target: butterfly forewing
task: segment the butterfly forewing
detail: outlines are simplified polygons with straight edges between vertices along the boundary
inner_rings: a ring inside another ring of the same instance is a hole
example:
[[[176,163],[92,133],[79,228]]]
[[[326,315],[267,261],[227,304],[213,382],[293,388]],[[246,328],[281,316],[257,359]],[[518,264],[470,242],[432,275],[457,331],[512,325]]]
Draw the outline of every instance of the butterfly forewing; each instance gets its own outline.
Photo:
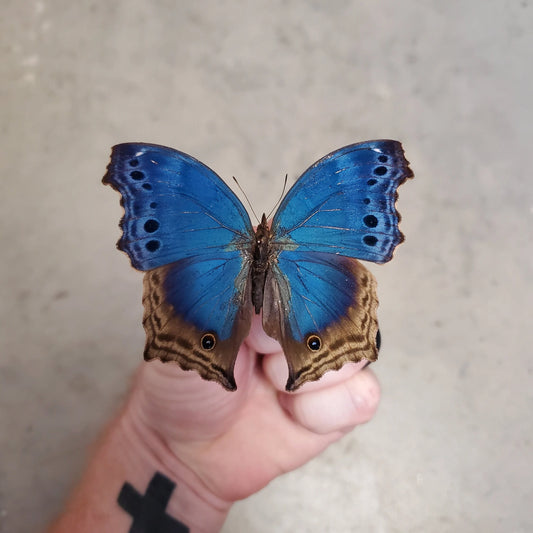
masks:
[[[321,159],[306,170],[286,195],[273,219],[272,228],[275,243],[282,249],[296,245],[298,251],[336,253],[349,257],[383,263],[391,259],[394,248],[404,239],[398,227],[399,217],[395,207],[398,186],[412,175],[399,142],[390,140],[378,140],[350,145],[333,152]]]
[[[113,147],[110,164],[102,182],[110,185],[121,193],[125,214],[121,222],[123,234],[117,246],[129,255],[133,266],[141,271],[165,265],[183,258],[222,253],[249,242],[253,231],[249,217],[243,205],[225,183],[208,167],[187,154],[163,146],[140,143],[125,143]]]

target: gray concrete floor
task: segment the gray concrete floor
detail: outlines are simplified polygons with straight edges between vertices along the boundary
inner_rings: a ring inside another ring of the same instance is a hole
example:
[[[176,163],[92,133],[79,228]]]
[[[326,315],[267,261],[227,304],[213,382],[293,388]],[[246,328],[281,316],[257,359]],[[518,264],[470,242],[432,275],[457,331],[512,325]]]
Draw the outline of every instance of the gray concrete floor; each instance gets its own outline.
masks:
[[[332,1],[182,2],[129,0],[88,2],[3,0],[0,67],[2,73],[0,213],[1,248],[0,353],[0,532],[37,532],[58,509],[81,468],[87,448],[125,392],[131,372],[142,358],[141,277],[114,248],[121,214],[118,195],[100,184],[111,145],[125,140],[168,144],[199,157],[226,178],[236,175],[259,213],[276,202],[286,171],[292,179],[317,158],[342,145],[371,138],[393,137],[403,142],[417,178],[400,188],[399,208],[406,240],[390,264],[372,269],[378,277],[384,347],[376,369],[384,389],[379,415],[302,469],[278,479],[260,493],[235,506],[223,531],[228,532],[533,532],[532,373],[533,182],[531,161],[533,134],[533,5],[531,1]]]

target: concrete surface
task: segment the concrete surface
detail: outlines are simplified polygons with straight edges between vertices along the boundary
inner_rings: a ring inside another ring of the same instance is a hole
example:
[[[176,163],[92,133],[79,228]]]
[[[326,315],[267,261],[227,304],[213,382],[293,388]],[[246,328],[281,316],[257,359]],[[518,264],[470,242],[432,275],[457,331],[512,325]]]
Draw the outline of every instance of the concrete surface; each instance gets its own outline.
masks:
[[[131,372],[140,361],[143,338],[141,323],[141,277],[114,248],[121,214],[118,195],[100,184],[112,144],[130,140],[164,143],[197,156],[225,177],[237,176],[257,211],[269,210],[276,200],[286,171],[292,179],[317,158],[342,145],[366,139],[388,137],[402,140],[417,177],[400,189],[399,208],[406,240],[390,264],[372,269],[378,276],[384,346],[376,369],[384,389],[379,415],[302,469],[278,479],[260,493],[235,506],[223,531],[228,533],[305,532],[491,532],[524,533],[533,531],[532,372],[533,182],[531,160],[533,133],[533,6],[531,1],[436,1],[228,1],[186,2],[127,0],[111,2],[27,1],[3,0],[1,28],[1,191],[0,532],[37,532],[58,509],[79,471],[87,448],[126,390]]]

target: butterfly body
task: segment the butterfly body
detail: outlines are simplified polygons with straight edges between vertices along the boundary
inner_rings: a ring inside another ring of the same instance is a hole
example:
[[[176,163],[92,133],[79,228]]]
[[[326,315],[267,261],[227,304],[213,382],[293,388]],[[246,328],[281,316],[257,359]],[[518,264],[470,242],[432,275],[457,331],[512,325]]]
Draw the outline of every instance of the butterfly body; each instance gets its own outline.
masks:
[[[273,254],[271,244],[272,237],[265,214],[263,214],[262,219],[255,232],[252,247],[252,269],[251,273],[252,293],[252,302],[256,314],[259,314],[263,304],[264,288],[268,269],[273,258]]]
[[[262,312],[265,332],[281,342],[290,368],[287,390],[294,390],[305,382],[317,379],[327,370],[340,368],[345,362],[377,358],[377,300],[374,278],[356,259],[387,262],[403,237],[398,228],[399,216],[395,208],[397,187],[412,175],[399,142],[383,140],[351,145],[331,153],[309,167],[285,196],[270,225],[264,216],[255,231],[243,205],[221,179],[210,169],[189,155],[166,147],[141,143],[129,143],[115,146],[104,182],[121,192],[125,213],[121,225],[123,233],[117,247],[129,254],[133,267],[146,272],[144,283],[144,325],[147,335],[145,358],[177,362],[183,369],[196,369],[204,379],[214,379],[230,390],[236,389],[233,368],[239,346],[249,330],[253,313]]]

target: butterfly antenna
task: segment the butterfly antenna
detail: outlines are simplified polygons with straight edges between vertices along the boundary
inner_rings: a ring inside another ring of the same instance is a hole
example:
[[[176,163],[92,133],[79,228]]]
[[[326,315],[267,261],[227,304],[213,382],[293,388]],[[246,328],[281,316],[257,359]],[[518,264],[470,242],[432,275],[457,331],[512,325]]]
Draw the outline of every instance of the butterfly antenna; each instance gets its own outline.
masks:
[[[256,214],[250,201],[242,187],[240,185],[236,177],[232,176],[237,186],[245,198],[252,213],[256,219],[259,225],[260,221]]]
[[[271,210],[266,219],[270,219],[271,216],[274,211],[279,205],[284,196],[286,188],[288,178],[288,174],[285,175],[285,176],[283,188],[280,196],[278,200]]]

